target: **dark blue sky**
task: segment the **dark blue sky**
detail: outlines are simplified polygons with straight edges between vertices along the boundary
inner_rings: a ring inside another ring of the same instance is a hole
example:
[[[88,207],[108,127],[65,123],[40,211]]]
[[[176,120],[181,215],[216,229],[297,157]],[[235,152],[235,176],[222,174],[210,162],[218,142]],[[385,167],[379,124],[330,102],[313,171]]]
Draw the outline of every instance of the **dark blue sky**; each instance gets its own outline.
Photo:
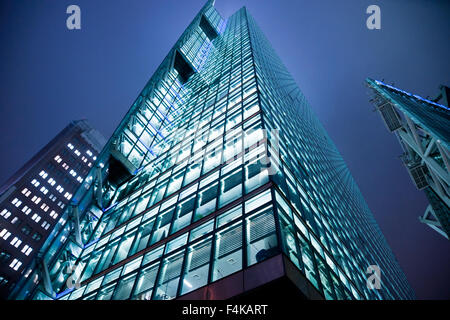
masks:
[[[407,276],[418,298],[450,298],[450,243],[417,220],[427,205],[424,194],[416,190],[398,157],[401,150],[396,138],[387,131],[378,114],[372,112],[364,82],[365,77],[379,78],[418,95],[435,97],[439,84],[449,84],[450,1],[407,0],[385,1],[346,0],[342,1],[216,0],[216,7],[225,18],[245,4],[299,85],[346,161],[367,202]],[[1,154],[0,182],[4,181],[63,128],[70,120],[86,118],[106,137],[110,135],[161,61],[206,0],[113,1],[97,0],[39,0],[29,1],[1,0],[0,5],[0,145]],[[69,31],[66,27],[66,7],[74,3],[81,7],[81,31]],[[367,30],[365,8],[375,3],[381,7],[381,30]]]

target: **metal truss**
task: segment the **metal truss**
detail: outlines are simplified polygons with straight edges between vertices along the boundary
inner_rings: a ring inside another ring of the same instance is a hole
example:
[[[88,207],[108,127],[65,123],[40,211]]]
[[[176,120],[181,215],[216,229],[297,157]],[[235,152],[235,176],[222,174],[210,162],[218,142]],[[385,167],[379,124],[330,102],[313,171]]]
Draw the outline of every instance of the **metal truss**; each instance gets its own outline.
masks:
[[[423,126],[418,121],[414,121],[400,106],[398,102],[383,95],[369,83],[369,87],[373,89],[374,95],[371,100],[377,110],[380,114],[388,130],[396,135],[405,152],[401,157],[416,187],[420,190],[427,188],[431,188],[446,206],[450,208],[450,175],[449,171],[450,167],[449,152],[448,145],[437,138]],[[424,215],[418,218],[421,222],[426,224],[443,236],[448,239],[448,237],[431,203],[426,209]]]

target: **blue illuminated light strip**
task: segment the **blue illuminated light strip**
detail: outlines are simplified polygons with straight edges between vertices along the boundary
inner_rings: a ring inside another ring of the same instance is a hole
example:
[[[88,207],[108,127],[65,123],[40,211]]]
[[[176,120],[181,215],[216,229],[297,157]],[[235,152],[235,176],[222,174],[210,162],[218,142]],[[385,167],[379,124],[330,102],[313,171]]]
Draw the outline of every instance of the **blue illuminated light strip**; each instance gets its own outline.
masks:
[[[450,111],[450,108],[445,106],[429,100],[421,97],[417,95],[414,95],[405,91],[387,84],[382,82],[378,80],[374,80],[377,85],[380,85],[391,89],[395,91],[400,92],[406,95],[435,106],[441,108],[446,109],[444,110]]]
[[[116,206],[117,206],[118,203],[116,203],[112,205],[107,208],[103,209],[103,213],[104,212],[108,211]]]
[[[86,243],[83,247],[83,250],[91,246],[96,243],[100,240],[100,236],[99,238],[97,238],[87,244]]]
[[[75,288],[69,288],[60,293],[55,296],[55,298],[56,300],[62,297],[67,294],[72,293],[70,292],[74,291]]]

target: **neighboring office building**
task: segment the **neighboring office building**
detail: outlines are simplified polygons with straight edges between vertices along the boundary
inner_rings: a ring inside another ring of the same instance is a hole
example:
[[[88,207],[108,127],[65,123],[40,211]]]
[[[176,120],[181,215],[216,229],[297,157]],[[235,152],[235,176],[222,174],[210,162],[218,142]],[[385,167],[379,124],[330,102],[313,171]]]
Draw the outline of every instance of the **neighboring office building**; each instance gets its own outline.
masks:
[[[26,268],[39,251],[42,245],[60,219],[61,214],[70,202],[72,196],[78,188],[94,163],[106,140],[84,120],[72,122],[65,128],[9,179],[5,183],[0,189],[0,294],[5,295],[25,272]]]
[[[43,247],[43,268],[37,268],[10,298],[18,299],[224,299],[241,295],[283,294],[312,299],[413,299],[414,294],[339,153],[312,111],[296,84],[244,7],[225,21],[208,1],[170,51],[132,106],[99,156],[97,164],[74,197],[75,206],[64,213],[65,220],[75,211],[80,214],[80,223],[60,228]],[[366,271],[374,264],[381,269],[381,289],[368,288]]]
[[[450,109],[448,105],[450,90],[447,86],[440,86],[441,92],[437,98],[432,101],[404,91],[377,80],[367,79],[367,83],[374,93],[372,101],[382,117],[389,131],[395,133],[404,151],[402,159],[416,187],[420,190],[424,190],[429,202],[424,214],[419,220],[429,226],[443,236],[448,239],[450,235],[450,191],[449,187],[450,183]]]

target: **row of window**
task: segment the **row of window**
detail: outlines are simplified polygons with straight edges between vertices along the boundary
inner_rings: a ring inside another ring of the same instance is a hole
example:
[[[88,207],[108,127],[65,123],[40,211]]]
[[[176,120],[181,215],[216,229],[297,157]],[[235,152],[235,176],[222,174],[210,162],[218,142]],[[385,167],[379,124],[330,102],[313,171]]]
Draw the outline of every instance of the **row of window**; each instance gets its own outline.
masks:
[[[178,295],[183,295],[207,284],[218,280],[240,270],[244,267],[260,262],[279,252],[272,209],[271,202],[270,189],[267,192],[229,210],[213,219],[206,222],[186,233],[158,247],[118,268],[111,270],[108,274],[90,282],[86,285],[71,294],[70,299],[79,299],[82,295],[86,299],[153,299],[172,299]],[[112,251],[107,246],[97,264],[109,260]],[[85,273],[92,274],[92,262],[86,263]],[[117,246],[116,255],[120,255],[122,251],[122,246]],[[134,271],[140,268],[139,272]]]

